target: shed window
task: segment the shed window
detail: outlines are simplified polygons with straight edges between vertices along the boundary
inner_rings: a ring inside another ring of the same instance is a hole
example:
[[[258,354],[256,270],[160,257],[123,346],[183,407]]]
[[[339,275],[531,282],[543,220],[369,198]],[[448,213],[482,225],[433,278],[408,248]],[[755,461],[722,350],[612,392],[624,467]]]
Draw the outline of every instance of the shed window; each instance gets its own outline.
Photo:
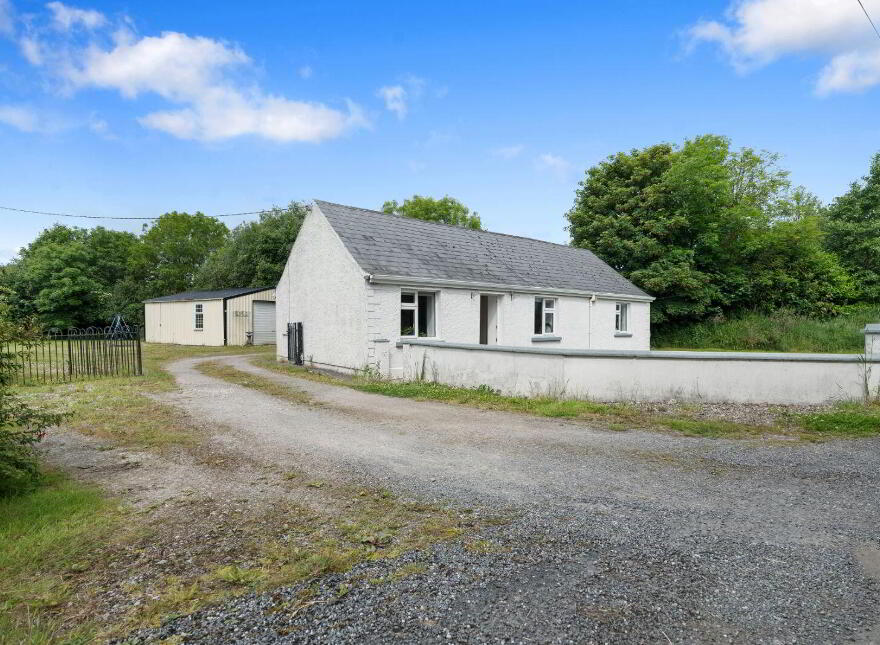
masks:
[[[204,326],[204,322],[203,303],[194,303],[194,330],[203,330]]]
[[[555,327],[556,300],[551,298],[535,298],[534,323],[534,332],[536,335],[549,334],[553,334]]]
[[[436,333],[436,294],[432,292],[409,292],[403,291],[401,295],[401,315],[400,336],[405,337],[434,337]]]
[[[629,332],[629,303],[616,303],[615,324],[615,330],[618,332]]]

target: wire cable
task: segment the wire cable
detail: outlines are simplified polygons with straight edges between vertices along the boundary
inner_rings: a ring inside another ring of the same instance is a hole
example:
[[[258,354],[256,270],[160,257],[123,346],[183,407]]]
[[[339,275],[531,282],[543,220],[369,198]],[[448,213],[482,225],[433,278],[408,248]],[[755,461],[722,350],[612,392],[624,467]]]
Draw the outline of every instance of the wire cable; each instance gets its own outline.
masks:
[[[880,38],[880,32],[870,16],[863,3],[862,0],[856,0],[862,9],[873,29],[876,35]]]
[[[68,213],[52,212],[33,210],[4,206],[0,206],[2,210],[31,214],[42,215],[57,217],[79,218],[105,220],[157,220],[161,216],[151,217],[113,216],[83,215]],[[256,215],[270,212],[274,209],[265,209],[263,210],[212,215],[215,217],[231,217],[252,215]]]

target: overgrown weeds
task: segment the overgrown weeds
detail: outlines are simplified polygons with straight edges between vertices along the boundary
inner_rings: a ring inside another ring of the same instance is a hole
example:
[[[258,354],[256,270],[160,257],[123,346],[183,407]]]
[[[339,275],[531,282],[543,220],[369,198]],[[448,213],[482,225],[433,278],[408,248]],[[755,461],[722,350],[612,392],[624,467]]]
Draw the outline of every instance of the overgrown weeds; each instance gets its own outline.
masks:
[[[847,306],[839,316],[824,318],[812,318],[786,311],[781,311],[768,314],[756,312],[667,329],[652,330],[652,346],[657,349],[677,349],[825,353],[861,353],[864,348],[864,337],[862,331],[865,325],[880,320],[880,306]]]

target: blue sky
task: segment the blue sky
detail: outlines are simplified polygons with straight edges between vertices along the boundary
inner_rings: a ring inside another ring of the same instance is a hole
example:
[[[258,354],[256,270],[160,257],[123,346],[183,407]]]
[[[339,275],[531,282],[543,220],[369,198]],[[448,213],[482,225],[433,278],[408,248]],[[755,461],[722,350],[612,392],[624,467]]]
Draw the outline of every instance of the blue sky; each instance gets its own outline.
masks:
[[[350,3],[263,3],[258,10],[239,2],[66,3],[0,0],[0,206],[98,215],[153,216],[169,210],[200,210],[209,214],[255,210],[291,200],[323,199],[370,208],[414,194],[454,195],[479,213],[488,229],[565,242],[564,218],[583,170],[615,152],[709,132],[728,135],[735,144],[780,152],[794,180],[828,201],[866,172],[870,156],[879,150],[880,43],[855,0],[746,0],[742,2],[489,3]],[[5,261],[55,218],[0,212],[0,261]],[[869,13],[880,20],[880,0],[864,0]],[[138,231],[139,223],[110,222],[106,226]],[[86,226],[89,220],[56,220]],[[230,227],[244,218],[227,218]]]

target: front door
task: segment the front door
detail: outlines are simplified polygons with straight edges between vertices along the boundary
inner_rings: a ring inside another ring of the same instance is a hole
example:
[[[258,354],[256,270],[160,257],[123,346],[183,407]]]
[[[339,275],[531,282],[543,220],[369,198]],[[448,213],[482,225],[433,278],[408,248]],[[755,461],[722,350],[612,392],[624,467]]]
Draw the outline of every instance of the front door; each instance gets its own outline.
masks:
[[[485,345],[493,345],[497,343],[498,296],[492,295],[480,295],[480,304],[479,343]]]

